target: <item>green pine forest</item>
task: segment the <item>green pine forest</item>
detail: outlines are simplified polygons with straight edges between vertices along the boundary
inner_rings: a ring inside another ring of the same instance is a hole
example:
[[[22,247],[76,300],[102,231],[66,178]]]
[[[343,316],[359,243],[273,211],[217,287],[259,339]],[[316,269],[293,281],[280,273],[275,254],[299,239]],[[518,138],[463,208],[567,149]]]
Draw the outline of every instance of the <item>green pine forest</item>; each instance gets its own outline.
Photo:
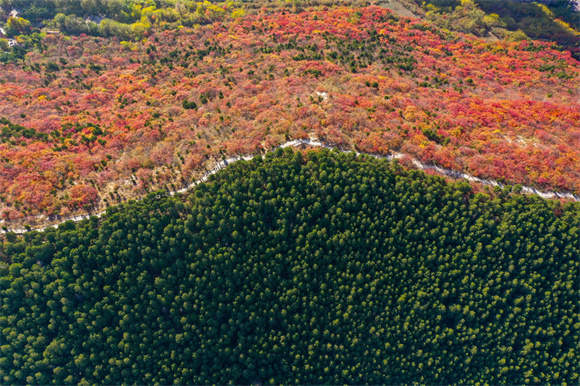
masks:
[[[1,244],[0,283],[0,382],[4,384],[134,384],[225,384],[276,383],[325,384],[400,383],[447,384],[484,382],[492,384],[579,383],[579,335],[580,206],[514,194],[493,197],[474,192],[466,183],[452,183],[384,160],[335,152],[280,150],[263,158],[234,163],[186,195],[150,194],[146,199],[111,208],[103,218],[63,224],[58,229],[10,236]]]

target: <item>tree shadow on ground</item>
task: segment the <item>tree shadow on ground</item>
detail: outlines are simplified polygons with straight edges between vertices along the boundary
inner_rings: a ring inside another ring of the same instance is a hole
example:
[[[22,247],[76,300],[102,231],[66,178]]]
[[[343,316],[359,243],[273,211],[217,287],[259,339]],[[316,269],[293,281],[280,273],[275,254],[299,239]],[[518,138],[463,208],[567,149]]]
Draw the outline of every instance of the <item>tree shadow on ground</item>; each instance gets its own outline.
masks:
[[[576,24],[579,24],[579,19],[578,12],[574,12],[567,2],[551,7],[555,11],[550,15],[551,10],[534,3],[528,3],[512,0],[496,1],[498,0],[478,0],[477,3],[482,10],[489,14],[494,13],[499,15],[501,20],[505,23],[507,29],[512,31],[521,30],[529,37],[535,39],[550,40],[554,41],[563,47],[571,51],[573,55],[578,59],[580,58],[580,37],[577,32],[573,29]],[[556,21],[557,16],[567,15],[566,20],[573,28],[570,28]],[[567,8],[570,14],[565,13]]]

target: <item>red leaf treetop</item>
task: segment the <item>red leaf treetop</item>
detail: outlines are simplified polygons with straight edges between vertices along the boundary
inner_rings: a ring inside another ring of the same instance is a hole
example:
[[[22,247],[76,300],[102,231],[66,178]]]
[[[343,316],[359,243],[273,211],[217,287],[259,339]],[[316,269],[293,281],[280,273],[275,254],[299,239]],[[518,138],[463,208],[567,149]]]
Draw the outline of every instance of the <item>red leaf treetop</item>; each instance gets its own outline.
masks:
[[[357,9],[339,8],[292,13],[284,12],[248,16],[229,23],[217,23],[199,28],[157,32],[135,47],[120,44],[117,40],[91,37],[50,37],[45,52],[29,54],[22,65],[4,64],[0,72],[0,203],[4,219],[39,214],[62,215],[83,209],[100,207],[161,187],[179,188],[199,174],[211,158],[259,151],[291,139],[313,135],[344,146],[375,153],[402,151],[426,161],[485,177],[555,189],[580,192],[580,107],[578,103],[578,62],[549,43],[492,41],[441,30],[422,21],[398,17],[378,6]]]

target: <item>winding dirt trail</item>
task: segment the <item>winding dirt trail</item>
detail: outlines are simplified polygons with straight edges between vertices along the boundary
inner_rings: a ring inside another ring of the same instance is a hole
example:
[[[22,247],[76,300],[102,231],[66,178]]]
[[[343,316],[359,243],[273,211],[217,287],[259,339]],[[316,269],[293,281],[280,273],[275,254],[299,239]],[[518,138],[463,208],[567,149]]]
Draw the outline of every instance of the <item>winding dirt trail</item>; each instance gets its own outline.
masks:
[[[379,159],[385,159],[389,160],[400,159],[404,157],[410,159],[412,163],[417,169],[424,170],[433,170],[438,174],[450,177],[458,180],[460,179],[485,185],[503,188],[505,185],[497,181],[490,179],[484,179],[462,172],[450,169],[443,168],[436,165],[424,163],[409,155],[395,152],[387,155],[381,155],[356,152],[352,150],[345,150],[321,141],[317,139],[299,139],[286,142],[267,151],[269,152],[275,151],[279,148],[298,147],[324,148],[339,151],[345,153],[355,153],[357,156],[362,154]],[[218,172],[226,167],[231,163],[241,160],[250,160],[257,156],[261,156],[264,154],[254,154],[250,155],[238,156],[228,158],[217,163],[215,167],[205,172],[201,178],[178,190],[169,193],[171,196],[187,192],[199,184],[207,181],[210,176]],[[106,210],[96,213],[73,216],[61,219],[56,223],[39,227],[34,227],[29,230],[24,228],[14,228],[0,229],[0,234],[9,233],[21,234],[31,231],[42,231],[51,228],[55,228],[67,221],[72,221],[76,222],[87,219],[91,217],[100,217],[106,213]],[[541,191],[533,187],[523,185],[521,193],[536,195],[545,199],[561,198],[579,202],[580,196],[567,192]]]

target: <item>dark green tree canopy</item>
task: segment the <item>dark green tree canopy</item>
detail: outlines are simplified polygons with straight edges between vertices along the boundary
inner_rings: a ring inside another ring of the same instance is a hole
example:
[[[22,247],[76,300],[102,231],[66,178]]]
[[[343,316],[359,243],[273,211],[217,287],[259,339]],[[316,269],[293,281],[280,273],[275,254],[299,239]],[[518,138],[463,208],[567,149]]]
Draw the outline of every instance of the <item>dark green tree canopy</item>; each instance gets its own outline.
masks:
[[[298,383],[302,384],[377,383],[398,384],[415,382],[433,384],[470,383],[578,383],[578,280],[580,248],[580,212],[578,204],[566,205],[518,195],[497,199],[473,193],[468,186],[447,184],[443,179],[404,169],[388,161],[324,151],[305,153],[281,151],[264,159],[235,163],[186,196],[151,195],[144,200],[111,209],[104,218],[65,224],[56,230],[29,233],[2,245],[3,264],[0,273],[0,379],[4,384],[127,383],[150,384]]]

